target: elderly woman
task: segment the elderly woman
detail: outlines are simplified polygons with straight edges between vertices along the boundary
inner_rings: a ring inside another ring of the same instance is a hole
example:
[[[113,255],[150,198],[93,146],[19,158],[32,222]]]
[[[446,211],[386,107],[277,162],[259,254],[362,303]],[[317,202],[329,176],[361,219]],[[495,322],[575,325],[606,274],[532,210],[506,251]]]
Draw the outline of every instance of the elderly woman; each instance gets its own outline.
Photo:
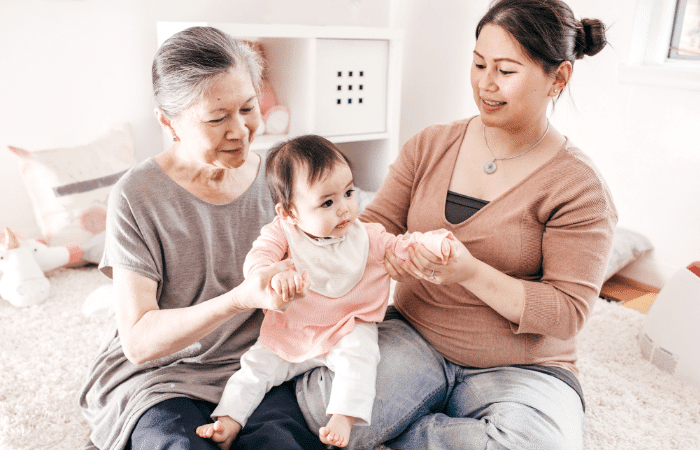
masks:
[[[157,119],[174,141],[165,151],[133,168],[115,186],[109,202],[106,250],[99,269],[114,280],[116,295],[116,321],[108,332],[84,385],[79,401],[92,428],[88,448],[111,449],[216,449],[215,444],[194,434],[197,426],[209,420],[228,378],[239,368],[239,356],[255,342],[262,319],[261,308],[278,309],[278,301],[266,293],[272,275],[289,267],[284,261],[259,275],[243,280],[242,264],[262,226],[273,219],[275,209],[264,181],[264,160],[249,150],[261,120],[258,98],[262,69],[253,50],[212,27],[194,27],[174,35],[161,46],[155,57],[152,70]],[[270,392],[239,437],[236,448],[273,449],[324,449],[316,437],[308,431],[289,386],[282,386]]]
[[[383,224],[392,234],[446,228],[462,242],[457,253],[445,265],[421,247],[413,254],[412,265],[404,266],[387,256],[394,275],[405,277],[397,285],[395,299],[396,313],[379,326],[380,361],[377,376],[377,389],[371,426],[353,430],[349,448],[370,448],[380,441],[399,449],[485,449],[580,450],[583,446],[584,399],[576,370],[576,336],[586,322],[599,295],[617,216],[612,197],[601,175],[588,157],[548,121],[547,108],[569,84],[575,60],[598,53],[606,45],[604,24],[595,19],[575,20],[572,10],[562,0],[498,0],[477,25],[471,76],[473,96],[480,115],[426,128],[406,143],[376,197],[359,219]],[[325,424],[325,402],[332,379],[324,368],[308,373],[297,385],[299,402],[313,430]]]

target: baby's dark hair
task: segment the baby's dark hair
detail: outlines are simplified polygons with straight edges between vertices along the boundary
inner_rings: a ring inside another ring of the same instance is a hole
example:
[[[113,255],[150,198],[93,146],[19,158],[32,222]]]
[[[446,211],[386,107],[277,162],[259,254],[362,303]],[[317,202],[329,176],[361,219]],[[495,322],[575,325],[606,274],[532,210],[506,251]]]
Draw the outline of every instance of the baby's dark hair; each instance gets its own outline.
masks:
[[[346,164],[352,169],[350,161],[333,143],[318,135],[302,135],[277,144],[268,151],[265,170],[267,183],[275,204],[280,203],[285,211],[290,213],[292,204],[294,179],[298,170],[306,168],[308,173],[307,181],[310,185],[320,180],[333,168],[338,164]]]
[[[496,0],[477,25],[476,34],[477,40],[483,27],[489,24],[500,26],[515,38],[532,60],[538,62],[547,74],[553,74],[562,62],[569,61],[573,64],[576,59],[580,59],[587,55],[592,57],[606,47],[605,26],[599,19],[576,19],[570,7],[563,0]]]

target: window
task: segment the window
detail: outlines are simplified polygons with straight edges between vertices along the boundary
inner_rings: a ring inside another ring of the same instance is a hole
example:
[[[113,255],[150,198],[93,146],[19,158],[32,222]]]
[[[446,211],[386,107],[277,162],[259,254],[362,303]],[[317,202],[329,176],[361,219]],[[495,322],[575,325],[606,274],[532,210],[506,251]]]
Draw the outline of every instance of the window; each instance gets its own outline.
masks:
[[[628,60],[620,66],[619,77],[622,82],[655,86],[694,90],[700,90],[700,0],[636,0],[636,6]]]
[[[681,59],[700,60],[700,0],[677,0],[675,16],[672,35],[668,57],[672,59]]]

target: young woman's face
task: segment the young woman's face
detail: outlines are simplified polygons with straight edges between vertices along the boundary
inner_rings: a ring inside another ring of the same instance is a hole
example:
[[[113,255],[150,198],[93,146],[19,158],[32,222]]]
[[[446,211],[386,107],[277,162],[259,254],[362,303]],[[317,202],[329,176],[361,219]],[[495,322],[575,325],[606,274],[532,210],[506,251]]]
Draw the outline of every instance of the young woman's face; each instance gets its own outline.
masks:
[[[229,71],[220,77],[201,99],[189,107],[178,117],[172,121],[172,126],[180,141],[180,150],[191,159],[201,163],[227,169],[240,167],[245,161],[249,152],[249,147],[261,122],[258,100],[250,75],[244,67]]]
[[[306,233],[314,238],[333,237],[342,237],[358,216],[358,206],[354,188],[352,172],[346,163],[338,163],[320,180],[316,181],[313,185],[309,185],[306,170],[299,170],[295,178],[293,199],[291,211],[298,226]]]
[[[489,126],[517,129],[542,119],[546,113],[555,78],[547,74],[541,66],[529,58],[514,38],[500,26],[486,25],[482,29],[476,43],[471,71],[471,82],[474,99],[481,115],[482,121]]]

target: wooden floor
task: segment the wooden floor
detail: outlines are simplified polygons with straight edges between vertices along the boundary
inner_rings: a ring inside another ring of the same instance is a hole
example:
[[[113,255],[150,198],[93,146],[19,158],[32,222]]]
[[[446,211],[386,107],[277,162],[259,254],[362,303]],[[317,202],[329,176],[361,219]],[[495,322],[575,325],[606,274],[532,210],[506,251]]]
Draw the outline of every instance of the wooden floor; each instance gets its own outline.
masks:
[[[615,275],[603,284],[600,295],[607,300],[620,302],[624,306],[639,311],[646,314],[659,293],[659,289],[625,277],[620,275]]]

